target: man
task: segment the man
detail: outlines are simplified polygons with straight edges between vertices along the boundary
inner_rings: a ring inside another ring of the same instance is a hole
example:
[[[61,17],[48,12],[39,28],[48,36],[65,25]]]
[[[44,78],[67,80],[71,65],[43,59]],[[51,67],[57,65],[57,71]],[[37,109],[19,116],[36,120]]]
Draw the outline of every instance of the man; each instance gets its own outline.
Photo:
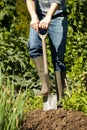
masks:
[[[52,54],[52,61],[53,63],[56,80],[57,87],[57,91],[58,99],[59,99],[63,98],[63,94],[65,85],[64,79],[66,74],[66,67],[64,61],[64,56],[66,43],[67,31],[67,16],[66,9],[65,0],[26,0],[27,7],[31,17],[30,27],[29,44],[29,48],[30,56],[33,60],[35,64],[42,86],[41,92],[40,93],[41,95],[45,95],[50,93],[50,87],[48,77],[47,79],[44,73],[43,61],[42,46],[41,40],[38,34],[40,28],[40,31],[42,28],[42,31],[47,30],[50,41],[51,50]]]

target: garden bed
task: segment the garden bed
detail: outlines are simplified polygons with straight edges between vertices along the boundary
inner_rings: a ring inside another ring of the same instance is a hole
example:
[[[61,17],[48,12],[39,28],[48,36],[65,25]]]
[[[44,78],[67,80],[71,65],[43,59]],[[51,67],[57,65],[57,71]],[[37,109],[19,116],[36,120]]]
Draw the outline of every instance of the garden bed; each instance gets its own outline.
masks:
[[[51,110],[45,111],[38,109],[33,110],[29,112],[25,115],[21,126],[21,130],[87,130],[87,117],[84,113],[80,112],[78,112],[70,110],[65,110],[61,108],[56,110]]]

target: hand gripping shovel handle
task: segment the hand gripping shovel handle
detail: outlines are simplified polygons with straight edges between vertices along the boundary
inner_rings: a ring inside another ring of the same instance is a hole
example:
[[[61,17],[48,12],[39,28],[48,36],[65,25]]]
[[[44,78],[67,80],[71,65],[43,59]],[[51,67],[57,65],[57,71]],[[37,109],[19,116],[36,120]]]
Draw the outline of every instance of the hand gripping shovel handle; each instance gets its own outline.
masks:
[[[47,57],[46,48],[46,44],[45,40],[46,40],[47,33],[43,34],[45,35],[39,34],[40,39],[41,37],[42,43],[43,54],[43,58],[44,68],[44,73],[47,74],[48,74],[48,68]]]

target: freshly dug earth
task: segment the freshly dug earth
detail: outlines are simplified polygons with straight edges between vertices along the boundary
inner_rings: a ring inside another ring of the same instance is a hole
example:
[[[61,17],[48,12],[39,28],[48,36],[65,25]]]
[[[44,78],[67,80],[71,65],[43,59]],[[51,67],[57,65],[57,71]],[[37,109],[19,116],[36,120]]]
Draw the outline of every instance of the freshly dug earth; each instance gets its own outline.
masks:
[[[38,109],[34,109],[36,110],[31,111],[25,115],[24,119],[21,126],[21,130],[87,130],[87,116],[83,113],[70,110],[65,110],[61,108],[60,108],[56,110],[51,110],[45,111]]]

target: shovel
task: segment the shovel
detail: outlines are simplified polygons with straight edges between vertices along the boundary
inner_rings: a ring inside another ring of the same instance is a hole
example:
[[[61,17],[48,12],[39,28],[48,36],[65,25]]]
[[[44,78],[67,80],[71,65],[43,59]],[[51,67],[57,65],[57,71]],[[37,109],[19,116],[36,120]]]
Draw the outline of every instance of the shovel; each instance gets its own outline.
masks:
[[[43,110],[56,109],[57,109],[57,95],[49,94],[48,95],[43,97]],[[43,57],[44,68],[44,72],[47,78],[48,76],[48,66],[47,59],[46,46],[46,42],[47,32],[44,34],[39,34],[40,39],[41,37],[42,43]]]

